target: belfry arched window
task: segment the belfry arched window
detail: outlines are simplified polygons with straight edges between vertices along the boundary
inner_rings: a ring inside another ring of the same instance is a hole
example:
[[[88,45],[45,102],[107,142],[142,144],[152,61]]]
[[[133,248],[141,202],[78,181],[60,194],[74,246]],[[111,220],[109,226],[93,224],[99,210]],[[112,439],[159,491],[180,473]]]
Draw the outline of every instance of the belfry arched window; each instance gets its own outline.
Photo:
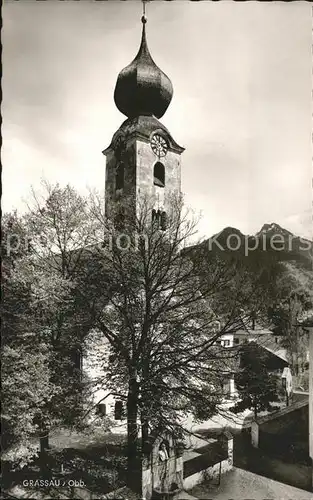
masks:
[[[158,223],[158,219],[157,212],[154,208],[152,211],[152,223],[154,224]]]
[[[164,187],[165,185],[165,169],[163,164],[159,162],[157,162],[154,166],[154,185],[161,187]]]
[[[116,171],[116,190],[123,189],[124,185],[124,165],[121,161],[117,166]]]
[[[167,216],[165,211],[162,211],[153,209],[152,212],[152,224],[156,225],[157,229],[160,229],[164,231],[167,229]]]

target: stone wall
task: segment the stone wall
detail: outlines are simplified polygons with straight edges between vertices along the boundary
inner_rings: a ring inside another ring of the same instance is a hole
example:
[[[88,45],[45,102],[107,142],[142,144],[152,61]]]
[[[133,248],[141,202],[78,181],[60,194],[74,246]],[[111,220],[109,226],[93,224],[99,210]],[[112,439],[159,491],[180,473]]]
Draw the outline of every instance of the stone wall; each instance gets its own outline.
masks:
[[[233,438],[228,432],[223,435],[221,439],[216,442],[212,448],[213,454],[209,452],[203,454],[198,457],[191,458],[190,460],[185,460],[184,465],[184,471],[183,488],[187,490],[205,481],[212,480],[227,472],[233,468]],[[187,471],[194,460],[198,460],[199,457],[203,465],[203,469],[189,475]]]
[[[183,484],[183,488],[186,490],[191,489],[195,486],[203,482],[212,480],[219,477],[219,475],[227,472],[232,469],[232,463],[231,465],[228,459],[218,463],[217,463],[212,466],[207,468],[184,479]]]
[[[169,457],[167,465],[168,469],[168,483],[169,489],[174,482],[180,490],[187,490],[202,482],[216,477],[232,469],[233,465],[233,438],[229,433],[225,433],[218,441],[212,442],[205,446],[205,450],[200,448],[198,454],[197,451],[186,451],[183,456],[177,453],[172,439],[169,435],[167,438],[169,453]],[[160,464],[158,453],[160,445],[164,438],[160,437],[154,443],[150,457],[144,461],[142,471],[142,498],[146,500],[150,500],[158,490],[160,486],[158,468]]]
[[[257,419],[257,421],[253,421],[251,425],[251,442],[254,447],[262,447],[261,435],[272,435],[274,440],[278,435],[282,435],[287,432],[289,428],[297,427],[303,431],[303,437],[307,439],[308,443],[308,400],[303,400],[296,403],[274,413]]]
[[[149,500],[153,497],[153,492],[159,491],[163,488],[170,490],[174,483],[182,489],[183,477],[183,469],[182,458],[178,456],[174,441],[170,434],[166,434],[155,439],[149,456],[144,459],[142,465],[142,498]],[[159,452],[161,443],[166,443],[166,446],[168,454],[168,459],[162,463],[159,459]],[[162,482],[162,474],[165,473],[166,479]]]

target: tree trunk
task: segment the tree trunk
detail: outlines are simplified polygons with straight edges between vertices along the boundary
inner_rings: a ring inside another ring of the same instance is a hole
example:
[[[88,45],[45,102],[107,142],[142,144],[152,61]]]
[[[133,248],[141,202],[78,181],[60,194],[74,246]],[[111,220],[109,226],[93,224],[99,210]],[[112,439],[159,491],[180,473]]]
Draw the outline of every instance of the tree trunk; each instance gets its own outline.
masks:
[[[45,450],[49,448],[49,436],[48,431],[44,431],[40,436],[40,452],[45,452]]]
[[[142,443],[142,451],[145,455],[149,450],[149,417],[147,413],[147,408],[149,408],[150,404],[145,395],[145,394],[141,393],[142,402],[141,413],[141,421]],[[149,382],[149,367],[150,351],[146,345],[145,348],[145,354],[143,360],[142,372],[142,376],[143,386],[146,387]]]
[[[138,384],[136,380],[136,374],[134,371],[130,377],[128,390],[127,405],[127,478],[128,486],[134,491],[140,493],[141,486],[140,481],[140,470],[138,458],[138,429],[137,425],[138,411]]]
[[[143,416],[142,415],[141,422],[142,442],[142,450],[143,454],[144,454],[148,453],[149,449],[149,423],[147,419]]]
[[[40,463],[41,475],[44,477],[48,477],[49,473],[48,460],[47,450],[49,447],[49,431],[46,429],[41,431],[41,433],[39,437],[40,443]]]
[[[257,407],[255,404],[254,409],[254,415],[256,421],[257,418]]]

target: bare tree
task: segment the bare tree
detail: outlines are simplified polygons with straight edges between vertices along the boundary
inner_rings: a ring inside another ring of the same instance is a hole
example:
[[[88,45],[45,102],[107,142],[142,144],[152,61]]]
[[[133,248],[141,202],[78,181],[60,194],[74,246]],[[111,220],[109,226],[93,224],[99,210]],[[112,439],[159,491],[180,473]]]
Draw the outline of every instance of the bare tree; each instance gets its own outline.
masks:
[[[168,428],[178,436],[182,433],[181,416],[193,414],[196,419],[206,419],[216,412],[221,398],[220,380],[229,369],[227,360],[235,354],[216,345],[216,340],[242,317],[243,295],[242,290],[236,289],[240,279],[236,267],[217,259],[211,261],[203,276],[203,265],[195,257],[191,258],[190,243],[196,232],[197,221],[184,207],[181,199],[171,199],[171,211],[166,216],[166,228],[163,221],[151,220],[152,206],[149,199],[142,200],[135,216],[131,200],[116,208],[115,224],[107,220],[101,208],[101,197],[94,196],[91,211],[95,219],[103,224],[104,243],[96,245],[85,254],[85,266],[80,266],[81,274],[77,282],[77,291],[80,297],[81,305],[91,317],[94,325],[109,343],[111,352],[110,362],[103,362],[103,373],[108,373],[105,381],[106,387],[119,393],[127,402],[128,458],[129,483],[132,487],[136,471],[139,445],[138,436],[138,422],[140,421],[143,452],[149,441],[149,435]]]
[[[108,391],[126,401],[127,412],[129,484],[134,487],[140,448],[144,453],[148,447],[150,434],[169,429],[178,437],[183,437],[182,417],[191,415],[200,420],[208,418],[216,412],[222,396],[221,381],[230,370],[230,363],[237,353],[215,344],[221,335],[232,330],[258,303],[258,292],[246,271],[235,261],[225,260],[216,255],[205,258],[196,245],[197,219],[184,207],[182,199],[172,199],[166,218],[151,218],[153,203],[148,199],[142,199],[135,211],[133,196],[116,206],[112,221],[105,217],[103,197],[94,193],[88,198],[81,197],[69,186],[62,188],[45,183],[46,194],[40,199],[34,192],[34,204],[24,218],[28,228],[31,251],[28,260],[28,277],[36,284],[33,295],[36,319],[42,326],[42,335],[49,340],[53,354],[50,365],[51,380],[60,390],[48,401],[51,414],[62,412],[62,420],[70,425],[77,412],[77,400],[80,372],[68,355],[82,348],[91,330],[95,328],[98,332],[100,366],[102,370],[101,379]],[[103,354],[104,344],[109,344],[108,352]],[[140,429],[142,437],[142,448],[138,437]]]

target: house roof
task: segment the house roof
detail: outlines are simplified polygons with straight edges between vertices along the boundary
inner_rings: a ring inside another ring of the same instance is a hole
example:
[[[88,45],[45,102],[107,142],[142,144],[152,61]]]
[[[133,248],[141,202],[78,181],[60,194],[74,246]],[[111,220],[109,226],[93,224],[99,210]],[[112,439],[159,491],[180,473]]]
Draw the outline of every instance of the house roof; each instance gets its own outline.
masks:
[[[289,362],[287,358],[287,351],[276,344],[274,343],[265,343],[267,344],[258,343],[258,342],[254,340],[246,344],[246,346],[251,346],[251,345],[256,347],[259,349],[264,349],[271,356],[273,356],[283,362],[284,366],[289,364]],[[243,343],[242,346],[244,345]]]
[[[260,346],[262,347],[275,356],[279,358],[289,364],[287,357],[287,354],[286,349],[281,349],[283,348],[277,349],[275,349],[271,347],[263,345]]]
[[[256,335],[254,336],[263,335],[272,335],[272,331],[264,328],[258,327],[259,328],[251,329],[247,328],[243,329],[240,329],[233,332],[234,334],[245,335]]]

